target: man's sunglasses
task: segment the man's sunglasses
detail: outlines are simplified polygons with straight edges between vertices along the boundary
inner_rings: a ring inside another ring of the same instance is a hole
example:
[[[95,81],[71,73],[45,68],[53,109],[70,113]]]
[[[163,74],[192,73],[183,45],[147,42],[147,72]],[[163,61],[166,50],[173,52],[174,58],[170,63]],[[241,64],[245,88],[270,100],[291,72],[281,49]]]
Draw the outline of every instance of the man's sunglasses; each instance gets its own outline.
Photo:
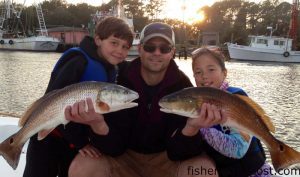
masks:
[[[161,45],[159,46],[146,44],[144,46],[143,44],[143,49],[147,52],[151,53],[155,52],[157,48],[160,50],[160,53],[165,54],[170,53],[172,50],[172,46],[166,45]]]

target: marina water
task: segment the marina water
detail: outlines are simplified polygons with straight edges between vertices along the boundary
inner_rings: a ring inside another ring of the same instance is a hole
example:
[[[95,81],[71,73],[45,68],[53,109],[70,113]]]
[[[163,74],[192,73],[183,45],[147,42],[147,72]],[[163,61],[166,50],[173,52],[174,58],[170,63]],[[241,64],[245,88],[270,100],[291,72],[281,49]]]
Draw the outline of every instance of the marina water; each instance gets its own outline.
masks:
[[[260,104],[271,118],[275,124],[276,130],[275,136],[300,152],[300,64],[287,64],[267,62],[244,62],[230,61],[225,63],[228,70],[228,80],[230,85],[243,88],[253,100]],[[47,86],[51,72],[57,60],[61,55],[61,53],[54,53],[48,52],[44,53],[20,52],[0,51],[0,112],[7,112],[21,115],[32,102],[43,95]],[[194,82],[191,66],[191,59],[184,60],[175,58],[175,60],[179,66],[190,78]]]

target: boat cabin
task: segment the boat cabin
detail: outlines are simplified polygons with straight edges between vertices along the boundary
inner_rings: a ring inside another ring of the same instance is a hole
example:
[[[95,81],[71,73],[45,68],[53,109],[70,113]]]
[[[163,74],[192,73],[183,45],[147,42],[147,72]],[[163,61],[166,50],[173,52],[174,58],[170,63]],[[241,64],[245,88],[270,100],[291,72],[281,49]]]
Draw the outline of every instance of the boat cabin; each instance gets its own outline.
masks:
[[[250,45],[251,47],[267,49],[272,49],[286,51],[290,51],[292,46],[292,39],[288,38],[277,37],[263,36],[256,36],[250,35],[249,38]]]

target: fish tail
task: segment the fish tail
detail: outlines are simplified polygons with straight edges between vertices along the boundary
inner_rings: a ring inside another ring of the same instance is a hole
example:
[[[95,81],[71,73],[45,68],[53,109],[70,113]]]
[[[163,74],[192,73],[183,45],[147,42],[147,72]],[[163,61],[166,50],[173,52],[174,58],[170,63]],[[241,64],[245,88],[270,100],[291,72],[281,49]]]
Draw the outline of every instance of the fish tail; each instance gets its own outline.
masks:
[[[13,135],[11,136],[5,140],[0,144],[0,155],[2,155],[9,165],[15,170],[17,168],[19,161],[21,153],[22,148],[24,144],[22,144],[18,146],[15,145],[14,139],[15,135]]]
[[[300,163],[300,152],[297,151],[280,141],[278,139],[278,144],[279,146],[275,148],[272,148],[272,150],[270,150],[270,153],[272,161],[274,167],[277,172],[281,169],[283,169],[294,164]]]

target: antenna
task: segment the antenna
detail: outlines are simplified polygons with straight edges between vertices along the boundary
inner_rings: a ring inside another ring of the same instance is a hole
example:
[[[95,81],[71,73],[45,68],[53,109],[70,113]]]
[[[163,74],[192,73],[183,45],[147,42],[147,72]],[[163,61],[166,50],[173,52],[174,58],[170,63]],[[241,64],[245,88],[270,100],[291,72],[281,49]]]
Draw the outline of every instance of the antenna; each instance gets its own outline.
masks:
[[[289,38],[293,39],[292,44],[292,48],[294,49],[296,48],[297,38],[297,24],[298,14],[298,10],[299,0],[293,0],[292,9],[291,19],[290,24],[289,35],[288,33]]]

